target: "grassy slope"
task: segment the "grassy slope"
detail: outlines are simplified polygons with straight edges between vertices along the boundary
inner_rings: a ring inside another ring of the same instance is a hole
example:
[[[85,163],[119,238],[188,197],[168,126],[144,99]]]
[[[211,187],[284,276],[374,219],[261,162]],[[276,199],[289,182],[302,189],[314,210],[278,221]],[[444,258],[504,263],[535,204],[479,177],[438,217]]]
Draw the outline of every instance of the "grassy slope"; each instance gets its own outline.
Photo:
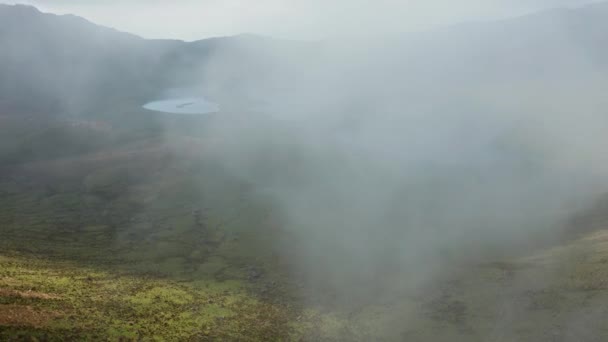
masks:
[[[114,340],[143,338],[153,340],[216,340],[220,339],[235,340],[244,338],[262,340],[279,337],[288,337],[292,330],[288,323],[291,316],[287,309],[268,304],[251,297],[237,281],[217,282],[213,281],[179,282],[171,280],[129,275],[89,268],[65,262],[47,262],[29,257],[1,257],[0,265],[0,338],[4,340],[10,337],[27,336],[59,341],[69,339],[107,339]]]
[[[418,293],[347,310],[315,308],[302,302],[294,285],[282,271],[285,266],[273,249],[281,230],[274,222],[269,205],[250,195],[248,186],[237,181],[204,154],[204,138],[176,136],[168,141],[152,129],[135,134],[87,132],[54,122],[49,134],[49,125],[4,118],[0,138],[14,144],[0,153],[3,158],[0,186],[0,339],[180,340],[327,340],[500,341],[607,340],[608,332],[602,323],[608,307],[608,234],[599,232],[571,243],[518,259],[463,266]],[[92,142],[68,153],[60,146],[82,140],[85,135]],[[25,154],[12,153],[24,146],[39,146]]]
[[[135,138],[124,139],[115,133],[97,132],[55,120],[43,123],[8,116],[0,128],[0,136],[14,145],[2,154],[0,186],[0,229],[3,237],[0,241],[0,337],[33,336],[59,340],[88,338],[95,339],[228,340],[251,340],[296,339],[313,327],[298,323],[296,318],[304,314],[289,292],[290,285],[277,271],[276,256],[271,248],[273,228],[265,204],[249,199],[247,186],[233,179],[199,152],[200,139],[174,137],[169,144],[165,136],[151,130]],[[78,144],[84,137],[94,141],[80,150],[66,152],[61,141],[68,145]],[[23,146],[39,146],[41,151],[28,149],[28,153],[15,153],[23,150]],[[309,312],[307,316],[316,319],[316,314]],[[29,134],[11,134],[20,130]]]
[[[85,267],[73,262],[46,261],[30,256],[15,255],[0,257],[0,339],[23,337],[56,340],[74,339],[127,340],[142,338],[146,340],[298,340],[305,336],[313,340],[376,340],[382,337],[390,340],[441,341],[551,341],[556,340],[601,341],[608,337],[604,322],[608,309],[608,232],[602,231],[561,247],[551,248],[521,259],[478,265],[457,270],[435,288],[418,297],[400,298],[384,305],[370,306],[350,315],[337,312],[320,314],[312,310],[301,310],[291,306],[268,302],[252,294],[241,281],[217,281],[212,278],[182,281],[169,278],[136,275],[108,269]],[[401,320],[407,331],[395,330],[395,319]]]

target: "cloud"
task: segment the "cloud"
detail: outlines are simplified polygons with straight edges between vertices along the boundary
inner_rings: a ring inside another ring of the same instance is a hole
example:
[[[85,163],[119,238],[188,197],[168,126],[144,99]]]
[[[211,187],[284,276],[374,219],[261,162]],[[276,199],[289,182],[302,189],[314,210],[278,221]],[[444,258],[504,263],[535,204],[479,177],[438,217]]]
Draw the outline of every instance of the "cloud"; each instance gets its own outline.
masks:
[[[414,31],[471,20],[488,19],[522,14],[527,12],[555,6],[575,6],[590,2],[589,0],[511,0],[464,0],[457,3],[446,0],[409,0],[405,1],[389,0],[333,0],[329,1],[315,0],[205,0],[201,1],[185,0],[168,2],[155,0],[101,1],[89,1],[59,0],[54,1],[27,0],[23,1],[0,1],[6,3],[26,3],[36,6],[45,11],[76,14],[98,23],[151,38],[174,38],[193,40],[213,36],[229,35],[247,32],[281,37],[313,39],[344,35],[375,34]]]

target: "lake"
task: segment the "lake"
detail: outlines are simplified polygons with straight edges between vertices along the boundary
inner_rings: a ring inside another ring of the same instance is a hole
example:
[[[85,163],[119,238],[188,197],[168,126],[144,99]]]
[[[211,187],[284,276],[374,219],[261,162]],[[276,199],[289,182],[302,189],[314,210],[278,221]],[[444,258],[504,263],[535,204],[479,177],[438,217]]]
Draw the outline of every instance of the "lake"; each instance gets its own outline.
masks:
[[[206,99],[199,97],[192,97],[188,98],[182,98],[153,101],[145,104],[143,108],[153,111],[176,114],[191,114],[189,115],[206,114],[219,112],[220,108],[218,104],[206,100]]]

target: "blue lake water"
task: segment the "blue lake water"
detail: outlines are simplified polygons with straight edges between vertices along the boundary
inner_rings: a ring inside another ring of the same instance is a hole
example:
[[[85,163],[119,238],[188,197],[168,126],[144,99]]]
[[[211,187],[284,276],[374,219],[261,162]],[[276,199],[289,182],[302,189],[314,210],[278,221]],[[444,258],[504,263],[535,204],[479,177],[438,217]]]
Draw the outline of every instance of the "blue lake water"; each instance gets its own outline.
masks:
[[[221,111],[219,105],[200,97],[192,97],[188,98],[179,98],[154,101],[144,104],[143,108],[154,111],[167,113],[180,114],[188,114],[192,115],[213,113]]]

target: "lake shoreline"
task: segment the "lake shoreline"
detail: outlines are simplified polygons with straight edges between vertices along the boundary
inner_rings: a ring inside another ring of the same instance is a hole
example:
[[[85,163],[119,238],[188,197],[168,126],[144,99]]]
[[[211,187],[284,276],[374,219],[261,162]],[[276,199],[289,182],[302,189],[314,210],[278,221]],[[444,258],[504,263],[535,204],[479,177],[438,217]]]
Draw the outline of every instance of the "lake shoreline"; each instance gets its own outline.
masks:
[[[152,111],[173,114],[177,114],[200,115],[220,112],[220,108],[219,104],[207,100],[201,97],[190,97],[188,98],[182,98],[159,100],[148,102],[142,106],[144,109]]]

